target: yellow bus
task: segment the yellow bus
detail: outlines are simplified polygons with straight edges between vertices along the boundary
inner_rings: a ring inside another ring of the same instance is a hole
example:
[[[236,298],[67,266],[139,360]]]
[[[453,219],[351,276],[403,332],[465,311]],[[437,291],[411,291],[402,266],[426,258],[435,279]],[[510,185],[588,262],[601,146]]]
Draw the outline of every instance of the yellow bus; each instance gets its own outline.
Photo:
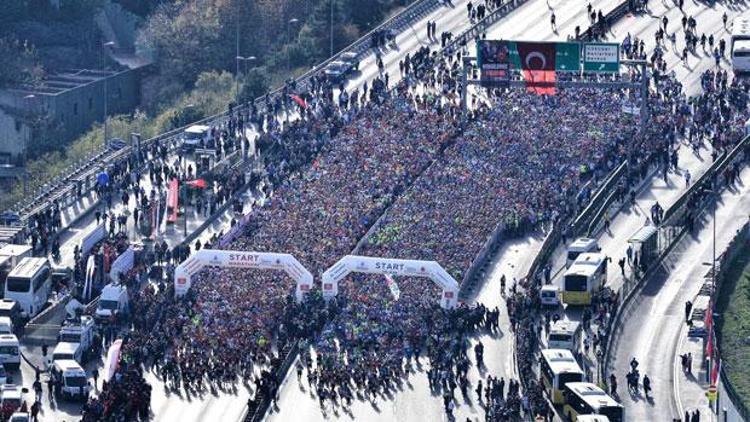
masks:
[[[624,407],[607,394],[595,384],[583,382],[572,382],[566,384],[564,388],[564,397],[565,403],[563,407],[563,414],[566,420],[575,422],[580,421],[584,421],[587,419],[578,419],[582,415],[599,415],[606,416],[610,422],[624,422]]]
[[[563,280],[563,291],[562,293],[563,303],[570,305],[590,305],[593,297],[607,281],[607,259],[605,255],[600,253],[584,253],[579,255],[577,259],[565,273]]]
[[[580,382],[584,380],[584,372],[578,364],[570,350],[562,349],[542,349],[541,370],[541,381],[551,401],[555,404],[564,404],[563,389],[566,383],[575,382]]]

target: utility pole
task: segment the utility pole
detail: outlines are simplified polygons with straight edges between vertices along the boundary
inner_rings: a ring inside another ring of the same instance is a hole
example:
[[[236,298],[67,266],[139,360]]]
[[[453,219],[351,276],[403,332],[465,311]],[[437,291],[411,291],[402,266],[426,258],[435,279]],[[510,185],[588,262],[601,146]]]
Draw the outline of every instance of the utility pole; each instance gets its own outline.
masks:
[[[329,0],[330,2],[330,48],[329,57],[333,57],[333,22],[334,0]]]
[[[239,29],[240,23],[240,13],[239,6],[240,2],[238,2],[238,9],[236,15],[236,58],[237,56],[236,62],[235,85],[235,92],[236,90],[235,98],[235,102],[238,106],[239,94],[239,73],[240,63],[239,65],[240,49],[239,35],[240,31]]]
[[[300,21],[296,18],[292,18],[288,21],[287,30],[287,37],[288,41],[287,41],[290,45],[290,46],[287,50],[287,73],[291,73],[291,26]]]
[[[106,147],[108,136],[108,126],[107,122],[108,116],[108,75],[105,75],[104,80],[104,123],[103,127],[104,131],[104,139],[103,146]],[[107,48],[116,45],[111,41],[103,44],[103,68],[104,66],[104,62],[106,59],[106,54]]]
[[[463,63],[462,76],[462,83],[461,102],[464,115],[466,115],[468,111],[468,73],[471,62],[474,58],[473,57],[463,56],[462,59]]]

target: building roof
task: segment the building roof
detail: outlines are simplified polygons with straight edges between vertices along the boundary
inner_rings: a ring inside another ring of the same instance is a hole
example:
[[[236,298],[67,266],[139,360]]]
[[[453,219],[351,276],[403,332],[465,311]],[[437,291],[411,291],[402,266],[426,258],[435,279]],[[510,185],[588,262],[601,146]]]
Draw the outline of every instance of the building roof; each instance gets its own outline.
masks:
[[[28,84],[23,84],[7,90],[25,95],[31,94],[36,95],[56,95],[67,91],[73,89],[111,77],[120,73],[129,71],[131,69],[121,70],[104,70],[82,69],[66,69],[54,74],[50,74],[44,77],[39,83],[34,85]]]

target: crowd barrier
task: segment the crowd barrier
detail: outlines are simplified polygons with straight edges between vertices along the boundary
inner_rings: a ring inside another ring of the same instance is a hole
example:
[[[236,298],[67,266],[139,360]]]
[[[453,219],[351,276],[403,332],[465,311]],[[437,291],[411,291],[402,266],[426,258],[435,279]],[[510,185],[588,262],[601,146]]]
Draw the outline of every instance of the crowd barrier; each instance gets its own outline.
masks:
[[[285,352],[282,352],[284,358],[278,369],[273,371],[272,374],[279,386],[282,384],[287,373],[296,359],[299,352],[299,342],[295,341]],[[270,398],[263,396],[259,402],[255,402],[256,404],[255,408],[246,407],[245,417],[242,419],[246,422],[259,422],[263,420],[272,402]]]

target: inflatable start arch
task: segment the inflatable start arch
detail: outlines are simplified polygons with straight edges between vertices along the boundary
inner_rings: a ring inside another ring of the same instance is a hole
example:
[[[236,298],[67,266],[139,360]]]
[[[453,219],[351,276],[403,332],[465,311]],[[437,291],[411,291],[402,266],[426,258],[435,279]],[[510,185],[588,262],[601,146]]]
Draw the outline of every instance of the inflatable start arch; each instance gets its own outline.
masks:
[[[179,265],[175,270],[174,278],[175,294],[181,296],[187,293],[191,286],[191,278],[206,266],[213,266],[225,268],[241,268],[260,269],[283,270],[296,282],[295,296],[298,302],[302,301],[305,295],[312,287],[313,275],[290,254],[267,253],[223,250],[201,249]]]
[[[456,307],[458,302],[459,283],[451,276],[435,261],[426,261],[383,258],[347,255],[322,274],[322,291],[325,298],[330,298],[338,295],[338,282],[352,272],[382,274],[396,276],[424,277],[430,279],[442,289],[439,301],[440,306],[448,309]]]

